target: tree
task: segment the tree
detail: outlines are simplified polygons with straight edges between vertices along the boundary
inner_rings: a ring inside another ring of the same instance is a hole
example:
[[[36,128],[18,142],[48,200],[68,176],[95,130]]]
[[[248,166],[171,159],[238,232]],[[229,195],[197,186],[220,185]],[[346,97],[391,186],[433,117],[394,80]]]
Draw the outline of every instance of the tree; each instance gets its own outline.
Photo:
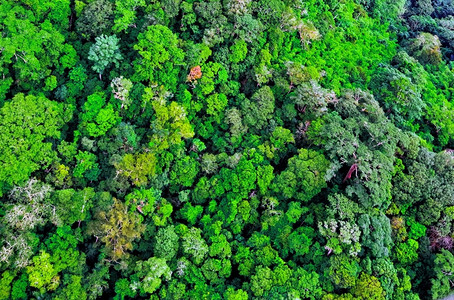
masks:
[[[228,287],[225,292],[224,294],[224,298],[227,300],[246,300],[248,299],[248,295],[247,292],[241,289],[236,290],[232,287]]]
[[[229,124],[229,128],[231,135],[231,139],[232,143],[234,143],[238,141],[241,141],[241,136],[247,132],[248,128],[248,127],[244,125],[242,115],[240,110],[236,108],[230,108],[226,110],[224,119],[227,124]]]
[[[132,183],[137,186],[141,186],[147,184],[149,176],[154,176],[156,172],[156,167],[157,161],[156,157],[153,153],[149,152],[144,153],[134,154],[127,154],[123,157],[121,161],[115,165],[118,174],[120,174],[125,177],[132,180]]]
[[[102,79],[102,75],[104,71],[109,65],[114,64],[118,69],[120,61],[123,58],[120,52],[118,42],[119,44],[119,39],[115,35],[109,36],[102,35],[95,38],[96,42],[91,47],[88,54],[88,59],[94,63],[92,69],[99,74],[100,81]]]
[[[47,200],[52,189],[49,185],[44,184],[33,178],[32,177],[24,186],[17,186],[12,189],[10,195],[12,201],[6,211],[4,217],[4,223],[12,229],[16,229],[20,232],[32,231],[37,225],[44,225],[50,220],[55,224],[60,224],[61,222],[58,215],[56,213],[56,207]]]
[[[268,165],[264,166],[258,166],[257,169],[257,184],[259,191],[262,195],[266,195],[268,191],[271,187],[271,182],[272,184],[274,177],[275,179],[274,171],[273,173],[274,169],[271,165]]]
[[[112,28],[115,32],[119,32],[123,31],[128,32],[130,27],[136,28],[136,25],[135,23],[137,16],[136,10],[139,8],[147,6],[144,0],[135,0],[121,1],[117,0],[115,3],[115,12],[116,12],[115,16],[114,25]]]
[[[405,243],[398,243],[395,248],[395,254],[399,262],[403,264],[410,264],[416,262],[418,258],[418,255],[417,251],[419,247],[419,246],[418,242],[412,239],[408,239]]]
[[[377,278],[378,278],[384,291],[386,296],[390,297],[397,296],[398,289],[406,292],[411,289],[411,284],[409,288],[407,285],[407,281],[409,278],[404,275],[400,277],[401,273],[396,268],[390,258],[379,258],[371,262],[372,274]]]
[[[261,49],[259,57],[259,61],[257,65],[254,69],[255,77],[256,82],[257,81],[258,85],[266,84],[272,77],[273,70],[271,66],[271,59],[272,57],[270,53],[267,49]]]
[[[254,295],[259,297],[264,295],[267,291],[271,289],[272,285],[272,272],[270,268],[261,266],[258,266],[256,269],[255,274],[251,276],[251,286],[250,288]]]
[[[265,154],[267,158],[272,159],[277,163],[280,159],[287,149],[286,145],[290,143],[294,143],[295,141],[294,137],[290,130],[279,126],[275,127],[271,135],[270,140],[259,146],[259,150]]]
[[[201,236],[201,229],[194,227],[188,228],[190,229],[184,228],[183,231],[183,235],[181,235],[183,252],[191,256],[193,261],[196,265],[200,265],[203,261],[205,257],[208,252],[208,247],[205,240]]]
[[[286,199],[295,198],[301,201],[308,201],[321,191],[326,186],[325,177],[326,172],[329,166],[329,163],[323,155],[311,150],[304,149],[300,149],[298,155],[289,159],[287,168],[277,176],[276,176],[272,186],[273,191],[281,198]]]
[[[228,102],[228,101],[227,97],[223,94],[212,94],[206,98],[207,105],[207,109],[206,110],[208,115],[212,115],[217,121],[219,124],[221,120],[221,113],[226,109]]]
[[[312,300],[317,299],[321,296],[322,290],[319,279],[319,275],[315,271],[309,272],[299,266],[293,273],[293,275],[290,279],[291,285],[290,293],[295,297],[310,299]]]
[[[427,226],[438,221],[445,207],[450,205],[454,189],[452,183],[454,179],[454,160],[451,155],[445,152],[436,153],[429,151],[425,148],[421,148],[416,157],[406,160],[406,173],[402,172],[395,177],[393,181],[393,197],[397,205],[405,212],[411,207],[419,203],[423,205],[418,206],[417,220],[421,223]]]
[[[50,255],[44,251],[41,251],[39,256],[33,257],[33,261],[32,265],[28,266],[27,269],[29,276],[30,285],[43,291],[47,290],[51,291],[56,289],[60,282],[60,277],[58,276],[58,272],[50,261]]]
[[[231,256],[231,247],[225,235],[223,234],[219,234],[217,235],[212,235],[210,238],[211,244],[209,248],[209,254],[211,257],[215,257],[215,256],[219,257],[223,259],[225,258],[229,259]]]
[[[55,191],[52,197],[53,202],[57,207],[57,213],[63,224],[67,225],[71,225],[78,221],[80,222],[88,219],[89,213],[94,204],[95,193],[93,188],[87,187],[82,190],[78,191],[71,189],[61,190]]]
[[[202,272],[207,280],[208,280],[213,284],[219,284],[223,282],[224,278],[228,278],[231,274],[231,265],[230,260],[226,259],[218,259],[208,258],[204,263],[201,268]]]
[[[48,239],[43,243],[46,245],[46,250],[50,255],[49,260],[56,272],[67,271],[74,273],[78,273],[80,270],[80,264],[85,262],[84,255],[81,256],[77,248],[80,241],[77,239],[81,238],[80,234],[73,232],[71,228],[67,225],[57,228],[56,233],[50,235]]]
[[[325,247],[329,252],[333,251],[335,254],[339,254],[343,250],[338,246],[339,242],[342,248],[348,250],[349,255],[356,256],[360,252],[361,248],[360,239],[361,231],[358,225],[347,221],[337,220],[333,219],[329,219],[326,221],[319,223],[319,229],[320,233],[328,239],[327,244]]]
[[[217,157],[214,154],[206,153],[202,156],[201,167],[202,171],[208,174],[212,174],[216,172],[218,169]]]
[[[248,51],[246,42],[242,40],[236,40],[234,44],[230,47],[231,54],[229,57],[230,62],[234,63],[238,63],[244,60],[246,57]]]
[[[67,299],[72,300],[76,300],[80,299],[83,300],[87,299],[87,294],[84,288],[84,286],[82,286],[82,277],[77,275],[70,275],[68,276],[64,276],[63,282],[65,285],[65,287],[57,291],[57,294],[55,295],[55,299],[59,300],[63,300]]]
[[[365,273],[362,273],[354,288],[352,289],[352,293],[356,296],[362,299],[368,299],[383,300],[385,299],[385,295],[382,288],[379,280],[375,277],[369,275]]]
[[[438,36],[428,33],[425,32],[421,33],[415,38],[410,46],[410,51],[412,52],[413,56],[417,58],[421,63],[425,63],[438,64],[442,61],[441,44],[440,40],[439,40]]]
[[[174,225],[172,225],[165,227],[158,230],[156,237],[155,236],[156,241],[154,245],[154,255],[159,258],[162,258],[169,262],[175,257],[178,251],[179,247],[179,236],[176,234]]]
[[[196,223],[203,211],[203,207],[199,205],[193,206],[192,205],[192,204],[188,202],[184,206],[180,211],[181,216],[192,226]]]
[[[310,120],[316,118],[320,117],[328,111],[327,107],[329,104],[337,102],[337,98],[334,92],[324,89],[314,80],[310,80],[309,82],[305,82],[298,85],[296,89],[292,94],[291,98],[293,102],[297,107],[299,111],[301,111],[306,115],[305,118]]]
[[[181,185],[185,187],[191,187],[199,171],[199,163],[195,160],[189,156],[184,156],[186,157],[178,159],[172,167],[170,174],[170,178],[175,185]]]
[[[96,161],[98,157],[94,154],[86,151],[80,151],[79,149],[79,153],[75,156],[77,162],[74,168],[73,173],[74,178],[81,178],[85,177],[87,179],[91,181],[96,181],[100,173],[99,165]]]
[[[201,79],[197,83],[194,89],[196,95],[201,98],[214,92],[216,87],[223,83],[226,83],[228,80],[228,72],[222,64],[215,62],[207,62],[201,66],[202,75]]]
[[[26,299],[27,295],[26,290],[28,286],[28,278],[26,273],[22,273],[22,275],[13,283],[12,288],[11,295],[12,299],[16,300],[17,299]]]
[[[78,59],[77,54],[72,45],[66,42],[66,29],[70,13],[69,2],[65,0],[60,1],[36,2],[27,2],[28,5],[17,2],[0,2],[0,22],[3,34],[0,39],[1,48],[0,69],[2,76],[0,83],[0,99],[1,103],[12,87],[11,94],[20,90],[25,91],[42,89],[51,90],[55,85],[56,77],[60,77],[66,69],[73,67]]]
[[[11,292],[11,283],[13,280],[15,276],[15,274],[9,271],[4,271],[0,280],[0,299],[4,300],[9,299]]]
[[[244,117],[244,121],[247,126],[254,128],[258,130],[263,129],[267,124],[268,120],[272,118],[275,106],[275,99],[272,91],[268,86],[264,86],[254,93],[251,99],[247,99],[242,103],[241,110]]]
[[[426,107],[421,94],[421,87],[416,84],[411,78],[407,76],[397,69],[390,67],[383,67],[377,74],[374,81],[375,89],[377,91],[375,94],[378,100],[384,103],[384,108],[390,110],[395,118],[398,125],[403,126],[421,118]]]
[[[196,66],[191,68],[189,73],[187,77],[187,81],[191,83],[196,84],[198,79],[200,79],[202,76],[202,72],[200,66]]]
[[[431,279],[432,286],[431,291],[432,299],[440,299],[451,294],[452,290],[452,282],[454,274],[454,257],[451,252],[444,249],[442,249],[440,254],[436,254],[435,265],[434,269],[436,278]]]
[[[146,31],[138,35],[138,43],[134,45],[134,49],[137,50],[140,57],[134,62],[136,70],[135,76],[136,80],[147,81],[159,85],[165,84],[169,90],[174,91],[176,87],[176,82],[183,63],[184,53],[178,46],[178,40],[176,35],[167,27],[160,25],[153,25],[148,27]]]
[[[168,104],[167,97],[168,91],[157,91],[157,95],[152,89],[146,88],[144,97],[147,102],[151,101],[155,114],[155,118],[151,123],[152,134],[150,143],[149,144],[152,149],[157,152],[160,152],[167,149],[173,145],[178,145],[182,143],[182,139],[187,139],[194,136],[194,132],[186,114],[184,107],[173,101]]]
[[[137,295],[137,291],[131,288],[131,286],[130,281],[126,278],[121,278],[115,282],[115,292],[118,298],[123,299],[126,297],[134,297]]]
[[[124,76],[120,76],[113,79],[111,83],[112,92],[113,92],[115,99],[118,99],[121,103],[121,109],[127,109],[133,100],[129,97],[129,93],[133,86],[132,82],[128,79],[122,77]]]
[[[83,106],[80,116],[81,121],[79,127],[83,133],[87,134],[88,136],[97,137],[105,135],[107,131],[116,125],[121,121],[117,111],[115,111],[112,104],[106,102],[106,97],[105,93],[101,92],[97,92],[88,96],[86,101]]]
[[[254,18],[251,14],[248,13],[240,15],[235,15],[234,19],[236,24],[233,31],[238,37],[248,43],[253,43],[260,37],[260,33],[262,33],[264,28],[263,24],[258,20]],[[244,1],[239,1],[237,2],[241,3]]]
[[[386,257],[390,256],[390,251],[392,244],[391,232],[391,228],[390,221],[385,215],[381,214],[377,216],[373,216],[366,214],[362,214],[358,219],[358,224],[361,229],[362,233],[362,246],[368,248],[372,251],[372,255],[377,258]]]
[[[110,1],[104,0],[97,0],[91,2],[83,8],[81,15],[76,22],[76,28],[77,32],[81,34],[84,38],[88,40],[102,35],[103,34],[109,34],[113,24],[113,5]]]
[[[108,279],[110,277],[109,270],[109,265],[107,261],[102,261],[94,265],[96,266],[94,268],[90,273],[85,273],[86,276],[83,278],[84,286],[86,287],[86,291],[89,299],[96,299],[101,296],[105,290],[109,288]]]
[[[129,255],[128,251],[133,250],[133,241],[139,238],[145,229],[145,225],[141,224],[141,219],[135,212],[129,212],[127,206],[119,200],[114,199],[114,204],[108,211],[100,210],[95,214],[95,219],[89,224],[88,233],[105,243],[105,250],[108,257],[115,261],[117,261],[128,257]]]
[[[3,236],[3,242],[2,247],[0,250],[0,262],[4,263],[5,265],[12,266],[15,268],[24,268],[30,264],[30,259],[34,254],[39,243],[39,239],[37,235],[30,233],[13,234],[11,231]],[[14,285],[13,287],[13,293],[14,291]]]
[[[12,100],[6,103],[0,110],[0,161],[3,166],[0,171],[0,196],[15,184],[24,184],[33,172],[49,167],[56,159],[56,152],[53,150],[51,140],[58,140],[60,137],[60,129],[71,117],[68,111],[64,112],[64,106],[41,96],[26,95],[19,93]]]
[[[330,258],[330,266],[328,272],[330,278],[335,285],[341,288],[350,288],[355,286],[358,275],[360,268],[356,260],[349,257],[343,254],[339,255],[335,255]]]
[[[312,122],[307,133],[309,139],[319,145],[323,145],[327,156],[332,162],[331,168],[327,172],[327,179],[340,183],[348,183],[346,190],[347,195],[351,196],[355,195],[359,202],[366,208],[388,206],[391,198],[391,186],[390,182],[394,168],[395,153],[399,144],[403,151],[408,151],[412,146],[413,136],[404,134],[393,125],[386,117],[373,96],[360,90],[347,92],[339,102],[336,108],[339,112],[334,112]],[[343,175],[336,173],[344,167]]]
[[[135,289],[139,289],[141,295],[146,294],[151,294],[155,292],[161,285],[162,279],[170,280],[172,272],[167,264],[165,259],[153,257],[145,261],[138,261],[135,266],[134,271],[135,272],[131,277],[131,281],[130,286],[133,290]]]
[[[295,253],[295,255],[299,256],[303,256],[309,252],[309,249],[312,244],[312,240],[305,234],[305,231],[303,227],[299,227],[303,229],[300,229],[292,232],[288,237],[288,241],[290,250]]]

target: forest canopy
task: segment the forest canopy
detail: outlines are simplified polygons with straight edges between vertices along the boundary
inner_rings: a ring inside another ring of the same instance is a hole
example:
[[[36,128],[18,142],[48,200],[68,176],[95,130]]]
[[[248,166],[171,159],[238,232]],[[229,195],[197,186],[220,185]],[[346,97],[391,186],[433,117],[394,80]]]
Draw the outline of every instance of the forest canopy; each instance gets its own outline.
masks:
[[[0,299],[211,299],[240,300],[253,299],[392,300],[442,299],[454,292],[454,6],[453,0],[62,0],[50,1],[0,0]]]

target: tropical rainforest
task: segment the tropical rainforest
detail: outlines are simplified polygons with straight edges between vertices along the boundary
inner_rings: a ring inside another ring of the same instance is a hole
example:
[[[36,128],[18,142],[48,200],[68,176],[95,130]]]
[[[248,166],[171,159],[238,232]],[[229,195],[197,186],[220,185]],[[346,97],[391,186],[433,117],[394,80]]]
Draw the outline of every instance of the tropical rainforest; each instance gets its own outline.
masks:
[[[286,299],[360,300],[365,299],[441,299],[454,292],[454,1],[447,0],[0,0],[0,299],[217,299],[221,300]]]

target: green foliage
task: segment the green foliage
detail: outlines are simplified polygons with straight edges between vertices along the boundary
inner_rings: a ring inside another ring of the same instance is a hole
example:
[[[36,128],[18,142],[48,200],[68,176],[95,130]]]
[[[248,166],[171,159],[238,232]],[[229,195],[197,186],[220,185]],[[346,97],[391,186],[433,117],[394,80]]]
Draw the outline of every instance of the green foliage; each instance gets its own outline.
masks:
[[[15,275],[10,272],[11,271],[4,271],[0,280],[0,287],[1,285],[0,292],[0,299],[9,299],[11,292],[11,284],[15,276]]]
[[[145,185],[148,181],[148,176],[154,176],[156,171],[156,158],[154,154],[150,152],[135,154],[126,154],[116,166],[117,172],[122,175],[130,179],[134,185],[139,186]]]
[[[64,112],[64,108],[61,104],[51,101],[44,97],[38,97],[31,95],[17,94],[12,100],[6,103],[0,110],[0,134],[1,138],[0,147],[0,160],[4,166],[0,172],[0,194],[2,194],[15,184],[23,184],[30,176],[32,172],[44,169],[51,165],[57,158],[51,140],[60,138],[60,130],[65,123],[70,119],[70,114]]]
[[[0,100],[2,104],[8,92],[27,91],[37,89],[50,90],[58,83],[54,81],[63,74],[65,70],[74,66],[78,60],[77,54],[73,46],[66,42],[67,38],[66,30],[68,26],[68,21],[71,10],[67,0],[45,2],[41,1],[27,1],[23,4],[19,2],[1,1],[0,6],[0,20],[2,35],[0,39],[1,48],[0,65],[0,71],[2,78],[0,85]]]
[[[181,235],[183,251],[189,255],[193,260],[194,264],[200,265],[206,255],[208,251],[208,247],[205,240],[202,238],[200,229],[195,227],[188,228],[182,228],[183,233]]]
[[[68,299],[72,300],[81,299],[87,299],[87,294],[82,285],[82,276],[73,275],[69,276],[65,276],[63,283],[67,286],[61,290],[56,296],[55,299]]]
[[[112,28],[115,32],[123,31],[128,32],[129,27],[135,26],[134,22],[135,22],[137,18],[137,14],[136,10],[141,7],[145,6],[145,0],[136,0],[120,1],[116,0],[115,3],[115,12],[116,12],[115,16],[114,25]]]
[[[78,191],[71,189],[60,190],[56,191],[53,195],[53,202],[57,205],[58,209],[58,214],[63,224],[70,225],[78,221],[84,221],[88,218],[90,210],[94,206],[93,200],[95,193],[93,188],[87,187],[82,190]]]
[[[58,287],[60,278],[57,276],[58,272],[50,262],[50,255],[44,251],[41,251],[39,255],[33,257],[33,262],[31,266],[27,267],[27,271],[29,275],[30,286],[40,289],[45,290],[54,290]]]
[[[290,292],[293,296],[298,297],[312,299],[316,299],[320,297],[322,293],[322,288],[321,288],[319,279],[320,277],[315,271],[309,272],[299,266],[293,274],[293,278],[290,278],[292,284]]]
[[[170,261],[176,256],[179,246],[179,242],[178,244],[179,238],[177,234],[176,234],[174,226],[171,225],[164,228],[160,228],[157,233],[156,238],[156,242],[154,246],[154,253],[156,257],[166,259],[166,261]]]
[[[96,162],[97,157],[93,154],[85,151],[83,152],[79,151],[75,158],[77,162],[75,167],[73,171],[73,177],[80,178],[84,177],[91,181],[96,180],[100,172],[99,166]]]
[[[298,107],[303,110],[307,118],[311,119],[320,117],[327,112],[327,105],[336,101],[336,96],[334,92],[324,89],[315,81],[311,80],[310,82],[304,82],[297,87],[295,91],[291,97],[293,103]]]
[[[451,252],[444,249],[440,253],[436,255],[434,268],[435,274],[435,278],[431,280],[432,285],[431,289],[431,293],[432,299],[439,299],[451,294],[452,290],[450,282],[453,275],[454,257]]]
[[[410,239],[416,240],[426,235],[426,230],[427,228],[423,225],[411,219],[410,219],[408,223],[409,227],[410,227],[409,236]]]
[[[20,277],[19,279],[14,282],[12,287],[11,298],[16,300],[17,299],[23,299],[27,298],[27,295],[26,290],[28,286],[28,278],[27,276],[24,272]]]
[[[384,108],[390,110],[396,119],[396,123],[403,126],[413,122],[413,120],[419,120],[421,117],[426,106],[422,98],[421,92],[418,86],[408,77],[395,68],[385,67],[376,75],[375,81],[377,93],[376,92],[377,99],[384,102]]]
[[[165,259],[153,257],[145,261],[138,261],[136,264],[130,285],[132,287],[140,290],[140,294],[151,294],[155,292],[160,286],[163,279],[170,280],[171,276],[171,271],[169,267],[166,263]]]
[[[230,56],[229,55],[229,60],[233,63],[238,63],[244,60],[246,57],[248,51],[246,42],[242,40],[236,40],[234,44],[230,47],[231,52],[232,52]]]
[[[88,54],[88,59],[94,63],[92,69],[96,72],[100,74],[100,78],[104,71],[109,65],[114,64],[118,68],[120,60],[123,58],[119,50],[119,39],[115,35],[109,36],[102,35],[95,38],[96,42],[92,46]]]
[[[403,264],[407,264],[412,263],[416,261],[418,257],[417,251],[419,247],[418,242],[412,239],[408,239],[405,243],[401,243],[397,244],[395,250],[395,254],[399,262]]]
[[[199,165],[196,160],[195,160],[189,156],[185,156],[184,158],[181,158],[174,164],[170,173],[170,178],[174,184],[181,185],[187,187],[191,187],[198,173],[199,169]]]
[[[391,228],[389,219],[385,215],[371,216],[363,213],[358,220],[358,224],[362,231],[362,242],[363,246],[368,247],[372,251],[372,255],[378,258],[385,257],[389,256],[390,252],[390,248],[392,244],[391,233]]]
[[[183,138],[186,139],[194,136],[194,131],[188,119],[184,108],[173,101],[168,104],[165,98],[161,98],[158,94],[158,98],[153,99],[152,90],[147,88],[145,91],[146,92],[145,99],[151,98],[152,104],[155,114],[156,119],[152,120],[151,128],[153,133],[151,137],[150,146],[157,151],[165,150],[173,145],[177,145],[181,143]]]
[[[114,14],[113,6],[111,2],[106,0],[96,0],[94,1],[90,1],[87,6],[86,4],[83,8],[79,17],[76,22],[76,28],[77,32],[81,34],[83,38],[90,39],[96,37],[101,36],[101,34],[108,34],[112,26],[113,20],[113,12]]]
[[[112,104],[106,102],[105,94],[101,92],[97,92],[87,97],[87,101],[83,104],[83,112],[81,115],[81,121],[80,127],[84,133],[90,136],[94,137],[98,137],[106,134],[109,129],[118,124],[121,119],[118,115],[118,112],[114,111]]]
[[[340,100],[337,109],[340,114],[336,112],[326,115],[322,119],[318,119],[309,130],[308,134],[309,138],[326,149],[333,164],[328,174],[329,178],[337,176],[336,172],[341,169],[344,164],[347,168],[341,178],[337,179],[338,184],[343,177],[343,182],[351,183],[346,189],[347,195],[356,195],[363,206],[367,208],[377,206],[385,206],[389,205],[391,193],[391,185],[387,183],[391,180],[393,170],[394,154],[397,149],[398,142],[407,144],[407,139],[386,117],[373,96],[360,90],[346,92],[345,98]]]
[[[323,155],[311,150],[304,149],[300,149],[298,155],[289,159],[287,169],[276,177],[273,183],[273,191],[284,199],[294,198],[301,201],[308,201],[320,192],[326,185],[325,178],[326,171],[329,167],[329,163]]]
[[[266,291],[270,290],[272,286],[272,272],[268,267],[258,266],[255,273],[251,278],[251,290],[254,294],[254,295],[259,297],[263,295]]]
[[[50,258],[50,262],[53,264],[56,271],[59,272],[66,269],[73,271],[77,271],[80,258],[79,253],[76,248],[79,243],[80,242],[76,239],[81,237],[80,236],[74,235],[69,226],[65,226],[61,227],[58,227],[56,233],[50,236],[50,238],[45,242],[47,247],[48,252],[52,255]]]
[[[259,130],[264,128],[271,117],[275,107],[275,99],[272,90],[268,86],[264,86],[257,91],[252,97],[251,100],[247,99],[242,103],[241,109],[244,116],[245,125]]]
[[[394,180],[393,195],[396,202],[402,208],[404,212],[410,207],[416,203],[424,202],[418,210],[420,212],[416,216],[418,221],[424,225],[428,225],[437,221],[440,217],[445,205],[448,206],[450,202],[450,198],[453,193],[452,185],[449,183],[453,175],[454,161],[451,156],[444,152],[436,153],[430,152],[425,149],[421,149],[416,159],[407,159],[406,164],[407,172],[399,174]]]
[[[18,0],[0,2],[0,203],[0,299],[327,299],[440,299],[452,293],[454,218],[454,75],[453,70],[454,8],[450,1],[330,0],[152,0]]]
[[[161,25],[154,25],[148,27],[146,31],[138,35],[138,43],[134,45],[134,49],[137,50],[140,57],[135,61],[136,75],[136,79],[151,82],[158,85],[165,84],[171,90],[175,90],[176,83],[180,69],[179,65],[183,64],[184,52],[178,46],[178,38],[173,34],[169,28]]]
[[[129,212],[126,206],[121,202],[115,199],[112,207],[107,211],[99,210],[95,216],[95,220],[91,222],[87,232],[93,235],[101,240],[105,245],[105,249],[106,253],[112,260],[116,261],[128,257],[128,251],[132,250],[133,246],[132,242],[140,237],[145,228],[137,214],[133,212]]]
[[[358,275],[360,268],[356,260],[349,257],[345,255],[335,255],[330,258],[330,266],[328,270],[329,277],[335,285],[341,288],[350,288],[355,286]]]
[[[352,290],[353,295],[362,299],[374,299],[378,300],[381,299],[385,299],[385,295],[379,281],[376,277],[368,275],[369,274],[362,273],[354,288]]]

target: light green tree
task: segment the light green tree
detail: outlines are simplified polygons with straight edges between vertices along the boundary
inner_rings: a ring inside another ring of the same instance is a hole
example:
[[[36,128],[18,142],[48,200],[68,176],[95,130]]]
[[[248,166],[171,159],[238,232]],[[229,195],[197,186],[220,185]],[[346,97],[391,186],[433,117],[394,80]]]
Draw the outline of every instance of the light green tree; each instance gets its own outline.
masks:
[[[100,81],[102,79],[102,75],[104,71],[109,65],[114,64],[118,67],[121,59],[123,58],[120,52],[118,42],[119,44],[119,39],[115,35],[109,36],[102,35],[94,39],[97,41],[91,47],[88,54],[88,59],[94,63],[92,69],[99,74]]]
[[[28,179],[32,172],[46,168],[52,164],[56,159],[56,154],[49,139],[58,139],[60,136],[60,129],[71,116],[63,111],[63,105],[49,100],[41,96],[39,97],[31,95],[17,94],[12,100],[7,102],[0,110],[0,161],[3,167],[0,170],[0,195],[15,184],[23,184]]]

